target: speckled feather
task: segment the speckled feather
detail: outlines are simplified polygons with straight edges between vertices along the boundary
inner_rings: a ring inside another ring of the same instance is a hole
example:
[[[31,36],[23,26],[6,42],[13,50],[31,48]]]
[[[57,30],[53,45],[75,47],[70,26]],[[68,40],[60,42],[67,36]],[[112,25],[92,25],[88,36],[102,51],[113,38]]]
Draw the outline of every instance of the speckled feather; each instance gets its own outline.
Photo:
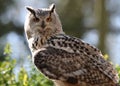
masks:
[[[88,84],[85,86],[92,85],[90,86],[95,86],[98,84],[101,86],[104,84],[104,85],[103,86],[114,86],[113,84],[118,82],[118,76],[112,65],[108,62],[104,60],[102,55],[100,51],[96,48],[92,46],[87,43],[85,43],[79,39],[74,37],[67,36],[67,35],[62,34],[60,35],[54,36],[52,37],[47,41],[45,49],[41,50],[42,49],[38,49],[39,52],[34,55],[34,62],[36,66],[40,71],[51,79],[54,79],[59,80],[73,84],[80,84],[84,83]],[[106,83],[108,84],[105,85],[105,83]]]

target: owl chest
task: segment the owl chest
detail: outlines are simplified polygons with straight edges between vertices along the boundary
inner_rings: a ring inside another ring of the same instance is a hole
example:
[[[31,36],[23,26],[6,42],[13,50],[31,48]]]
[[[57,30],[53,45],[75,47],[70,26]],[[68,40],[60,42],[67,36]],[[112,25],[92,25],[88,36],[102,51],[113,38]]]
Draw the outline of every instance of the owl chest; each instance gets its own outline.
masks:
[[[32,52],[34,52],[34,51],[39,49],[43,47],[45,45],[46,39],[44,38],[39,37],[35,37],[33,38],[32,38],[28,40],[29,46]]]

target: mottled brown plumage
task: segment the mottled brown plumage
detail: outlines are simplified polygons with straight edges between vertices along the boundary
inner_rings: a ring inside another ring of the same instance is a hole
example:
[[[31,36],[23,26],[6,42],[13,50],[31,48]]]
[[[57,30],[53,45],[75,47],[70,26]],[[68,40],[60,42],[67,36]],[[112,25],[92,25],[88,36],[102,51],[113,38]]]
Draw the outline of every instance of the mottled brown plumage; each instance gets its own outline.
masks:
[[[117,86],[118,80],[118,75],[114,68],[113,67],[108,61],[104,60],[103,56],[100,51],[96,48],[87,43],[84,42],[78,38],[69,36],[64,33],[59,19],[55,11],[55,5],[53,5],[49,8],[47,9],[38,9],[36,10],[32,8],[28,7],[27,8],[30,12],[26,20],[25,29],[26,34],[28,41],[30,49],[31,49],[33,61],[35,65],[43,74],[51,79],[55,82],[56,86]]]

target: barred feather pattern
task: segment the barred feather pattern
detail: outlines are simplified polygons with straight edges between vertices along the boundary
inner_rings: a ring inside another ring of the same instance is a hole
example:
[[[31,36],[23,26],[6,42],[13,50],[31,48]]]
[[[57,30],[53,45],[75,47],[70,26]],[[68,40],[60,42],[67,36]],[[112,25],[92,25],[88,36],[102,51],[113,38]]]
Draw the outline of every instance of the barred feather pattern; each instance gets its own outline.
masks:
[[[113,67],[108,61],[104,60],[103,56],[100,51],[95,47],[94,47],[89,44],[84,42],[78,38],[69,36],[64,34],[59,34],[57,35],[49,37],[51,38],[45,39],[41,39],[37,38],[37,40],[33,41],[32,48],[34,48],[33,56],[34,62],[34,63],[39,70],[50,79],[55,80],[55,83],[59,83],[63,85],[60,86],[117,86],[118,80],[119,80],[118,75],[114,68]],[[38,44],[44,44],[43,47],[39,48]],[[39,43],[42,42],[44,43]],[[58,84],[58,86],[60,85]]]

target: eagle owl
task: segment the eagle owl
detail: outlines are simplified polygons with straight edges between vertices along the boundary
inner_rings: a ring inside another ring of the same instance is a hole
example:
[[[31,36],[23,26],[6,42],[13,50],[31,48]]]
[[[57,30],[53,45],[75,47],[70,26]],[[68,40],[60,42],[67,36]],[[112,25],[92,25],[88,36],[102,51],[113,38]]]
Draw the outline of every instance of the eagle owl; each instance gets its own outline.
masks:
[[[59,18],[55,10],[55,5],[53,4],[48,8],[41,8],[35,9],[31,7],[26,7],[28,11],[28,14],[25,23],[25,31],[30,49],[32,54],[32,58],[35,65],[44,75],[55,82],[56,86],[118,86],[118,82],[119,80],[118,75],[116,71],[113,67],[108,61],[104,60],[103,56],[100,51],[96,47],[92,46],[89,44],[82,41],[81,39],[67,35],[66,35],[62,29],[62,26]]]

